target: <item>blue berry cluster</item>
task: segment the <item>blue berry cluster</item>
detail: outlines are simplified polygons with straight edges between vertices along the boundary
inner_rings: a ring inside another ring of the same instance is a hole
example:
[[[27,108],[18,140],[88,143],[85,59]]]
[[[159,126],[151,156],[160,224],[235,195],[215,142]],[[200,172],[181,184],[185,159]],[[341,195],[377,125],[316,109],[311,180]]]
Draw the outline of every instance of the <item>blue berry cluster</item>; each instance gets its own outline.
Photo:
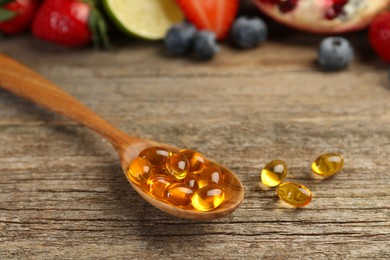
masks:
[[[209,60],[213,58],[220,49],[216,39],[216,35],[212,32],[205,30],[197,31],[193,25],[187,22],[182,22],[184,23],[177,24],[171,27],[167,33],[164,42],[166,49],[172,54],[178,56],[185,55],[192,52],[194,58],[198,60]],[[242,49],[247,49],[256,47],[266,40],[268,32],[267,26],[265,24],[260,18],[250,18],[242,16],[235,20],[230,33],[232,42],[238,47]]]

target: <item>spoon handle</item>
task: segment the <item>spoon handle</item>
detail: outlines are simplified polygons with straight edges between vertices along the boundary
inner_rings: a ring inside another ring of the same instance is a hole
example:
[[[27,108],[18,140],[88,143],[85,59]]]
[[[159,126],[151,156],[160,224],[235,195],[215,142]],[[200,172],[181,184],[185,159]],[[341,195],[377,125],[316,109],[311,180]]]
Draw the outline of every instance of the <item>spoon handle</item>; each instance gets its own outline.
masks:
[[[105,138],[116,148],[120,148],[140,139],[126,135],[120,130],[114,127],[80,102],[40,75],[32,70],[0,52],[0,87],[40,105],[60,114],[76,121],[88,127]]]

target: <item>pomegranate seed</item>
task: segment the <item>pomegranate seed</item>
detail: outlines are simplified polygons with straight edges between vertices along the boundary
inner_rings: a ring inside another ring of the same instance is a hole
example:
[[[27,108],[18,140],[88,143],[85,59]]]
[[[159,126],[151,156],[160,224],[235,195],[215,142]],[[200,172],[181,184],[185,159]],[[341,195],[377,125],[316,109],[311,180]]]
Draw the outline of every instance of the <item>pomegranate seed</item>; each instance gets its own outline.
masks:
[[[329,20],[332,20],[339,16],[341,14],[342,14],[344,6],[348,3],[348,0],[333,0],[333,5],[325,11],[325,18]]]
[[[297,4],[298,0],[284,0],[283,2],[283,0],[279,2],[279,10],[284,13],[285,13],[289,12],[293,10]]]
[[[260,0],[263,2],[267,4],[271,4],[274,5],[278,4],[280,0]]]

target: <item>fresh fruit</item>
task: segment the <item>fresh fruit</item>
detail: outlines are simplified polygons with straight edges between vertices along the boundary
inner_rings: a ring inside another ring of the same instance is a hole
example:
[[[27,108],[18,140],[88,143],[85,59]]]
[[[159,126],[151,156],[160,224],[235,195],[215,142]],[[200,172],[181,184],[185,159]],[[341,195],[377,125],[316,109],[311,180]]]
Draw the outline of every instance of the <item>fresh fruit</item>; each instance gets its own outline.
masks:
[[[118,27],[125,33],[131,36],[135,36],[150,40],[159,40],[164,38],[168,30],[172,25],[182,21],[184,18],[183,14],[177,5],[174,0],[129,0],[125,1],[113,0],[103,0],[103,5],[109,16]]]
[[[0,32],[10,35],[20,33],[24,31],[29,27],[34,14],[37,8],[38,4],[38,0],[0,0]]]
[[[193,40],[196,33],[195,27],[191,24],[187,22],[184,22],[179,24],[174,25],[169,29],[167,34],[164,40],[164,44],[167,50],[171,53],[175,55],[182,55],[187,53],[191,50]]]
[[[327,71],[337,71],[346,68],[353,58],[353,49],[349,41],[344,38],[340,37],[328,37],[321,41],[319,48],[318,55],[318,62],[322,70]]]
[[[215,33],[204,30],[200,31],[195,35],[194,40],[193,52],[196,59],[201,60],[208,60],[214,57],[217,52],[219,51],[219,47],[216,42],[216,37]]]
[[[379,12],[389,7],[390,0],[252,0],[262,11],[276,20],[282,23],[295,28],[311,32],[320,33],[338,33],[362,29],[367,26]]]
[[[218,40],[224,39],[227,35],[234,19],[237,13],[238,7],[238,0],[175,0],[180,6],[185,14],[188,20],[192,22],[199,30],[206,30],[214,32]]]
[[[255,17],[256,18],[250,18],[242,16],[237,19],[234,23],[232,27],[231,33],[232,39],[236,46],[243,49],[253,48],[257,46],[261,43],[265,41],[268,33],[267,27],[263,21],[259,18]]]
[[[32,31],[35,36],[41,39],[70,47],[77,47],[85,45],[92,41],[96,46],[110,47],[107,35],[107,27],[105,22],[101,15],[95,7],[93,0],[45,0],[38,10],[32,25]]]
[[[390,63],[390,12],[385,12],[376,17],[370,27],[369,34],[370,43],[378,55],[386,62]]]

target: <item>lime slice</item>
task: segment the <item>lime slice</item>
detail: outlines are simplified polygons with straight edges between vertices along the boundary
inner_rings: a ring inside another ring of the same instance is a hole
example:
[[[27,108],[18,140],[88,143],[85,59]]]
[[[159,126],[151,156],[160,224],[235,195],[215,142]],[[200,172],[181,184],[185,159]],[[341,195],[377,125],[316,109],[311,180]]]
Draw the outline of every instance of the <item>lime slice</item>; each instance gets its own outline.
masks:
[[[174,0],[103,0],[103,4],[108,14],[123,32],[129,35],[151,40],[159,40],[164,38],[170,26],[183,20],[184,16],[180,9],[177,5]]]

